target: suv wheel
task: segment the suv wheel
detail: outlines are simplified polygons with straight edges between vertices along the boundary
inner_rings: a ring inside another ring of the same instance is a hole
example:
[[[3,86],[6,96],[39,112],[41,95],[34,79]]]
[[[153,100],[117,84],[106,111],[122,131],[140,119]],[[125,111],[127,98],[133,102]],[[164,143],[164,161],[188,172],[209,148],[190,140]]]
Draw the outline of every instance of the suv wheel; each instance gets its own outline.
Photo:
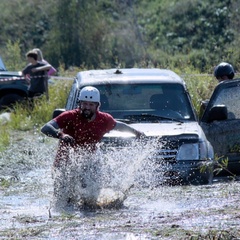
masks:
[[[15,103],[20,101],[23,100],[23,97],[17,94],[8,94],[4,96],[0,99],[0,109],[2,109],[6,107],[7,107],[11,106],[10,107]]]

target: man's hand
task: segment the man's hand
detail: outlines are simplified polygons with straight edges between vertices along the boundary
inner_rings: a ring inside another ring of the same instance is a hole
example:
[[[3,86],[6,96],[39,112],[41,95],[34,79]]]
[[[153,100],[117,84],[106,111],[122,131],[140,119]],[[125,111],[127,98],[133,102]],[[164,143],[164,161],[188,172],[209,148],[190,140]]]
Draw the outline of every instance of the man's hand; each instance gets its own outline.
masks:
[[[30,74],[27,74],[24,76],[26,81],[27,81],[27,82],[29,85],[31,81]]]
[[[145,133],[138,131],[135,132],[136,138],[140,139],[138,138],[142,138],[146,137]]]
[[[67,134],[65,134],[61,132],[58,134],[58,137],[60,140],[65,142],[66,143],[74,144],[75,141],[73,137]]]

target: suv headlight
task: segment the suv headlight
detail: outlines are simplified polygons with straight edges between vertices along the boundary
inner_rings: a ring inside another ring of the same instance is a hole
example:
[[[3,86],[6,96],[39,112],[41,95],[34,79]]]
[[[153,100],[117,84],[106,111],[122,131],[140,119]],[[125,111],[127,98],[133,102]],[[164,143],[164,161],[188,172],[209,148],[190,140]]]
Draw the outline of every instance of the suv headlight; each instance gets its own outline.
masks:
[[[181,145],[178,151],[176,158],[176,160],[199,160],[199,144],[197,143],[193,143],[191,144],[185,144]]]

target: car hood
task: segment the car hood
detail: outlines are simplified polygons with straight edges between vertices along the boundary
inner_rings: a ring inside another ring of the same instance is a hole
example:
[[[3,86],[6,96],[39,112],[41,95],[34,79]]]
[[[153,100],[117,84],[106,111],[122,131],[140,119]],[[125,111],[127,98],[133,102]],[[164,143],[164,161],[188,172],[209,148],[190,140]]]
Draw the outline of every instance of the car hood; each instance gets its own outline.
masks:
[[[205,136],[198,122],[186,122],[182,123],[178,122],[165,122],[163,123],[144,123],[130,124],[132,127],[142,132],[144,132],[147,137],[172,136],[180,135],[185,134],[194,134],[199,136],[199,138],[205,138]],[[130,137],[134,136],[133,134],[125,132],[121,132],[114,130],[113,130],[106,134],[105,133],[105,137]]]
[[[0,71],[0,77],[13,77],[13,76],[17,77],[21,77],[22,76],[22,72],[20,70],[19,72],[15,71]]]

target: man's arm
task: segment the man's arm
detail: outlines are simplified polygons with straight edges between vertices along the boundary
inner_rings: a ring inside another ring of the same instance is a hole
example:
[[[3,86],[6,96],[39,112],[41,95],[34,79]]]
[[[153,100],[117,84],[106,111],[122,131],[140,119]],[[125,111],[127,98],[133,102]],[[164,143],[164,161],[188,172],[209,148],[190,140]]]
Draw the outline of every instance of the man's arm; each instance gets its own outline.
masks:
[[[49,70],[52,66],[50,64],[46,64],[46,65],[34,68],[31,69],[32,72],[44,71]]]
[[[128,125],[122,122],[118,121],[116,121],[116,126],[115,124],[114,130],[116,130],[120,131],[134,133],[132,134],[136,135],[137,138],[144,137],[145,135],[144,133],[139,131]]]
[[[60,132],[58,124],[57,125],[56,121],[52,120],[47,123],[41,128],[41,132],[46,135],[50,137],[57,138],[59,138],[59,132]]]
[[[48,71],[48,75],[51,76],[56,74],[57,72],[57,71],[52,65],[51,67]]]
[[[30,84],[30,75],[29,66],[32,64],[28,64],[22,71],[22,75],[23,75],[28,84]]]
[[[61,131],[60,130],[58,125],[56,121],[52,120],[47,123],[41,128],[41,132],[46,135],[50,137],[57,138],[67,143],[73,144],[75,141],[73,137],[67,134],[65,134]]]

